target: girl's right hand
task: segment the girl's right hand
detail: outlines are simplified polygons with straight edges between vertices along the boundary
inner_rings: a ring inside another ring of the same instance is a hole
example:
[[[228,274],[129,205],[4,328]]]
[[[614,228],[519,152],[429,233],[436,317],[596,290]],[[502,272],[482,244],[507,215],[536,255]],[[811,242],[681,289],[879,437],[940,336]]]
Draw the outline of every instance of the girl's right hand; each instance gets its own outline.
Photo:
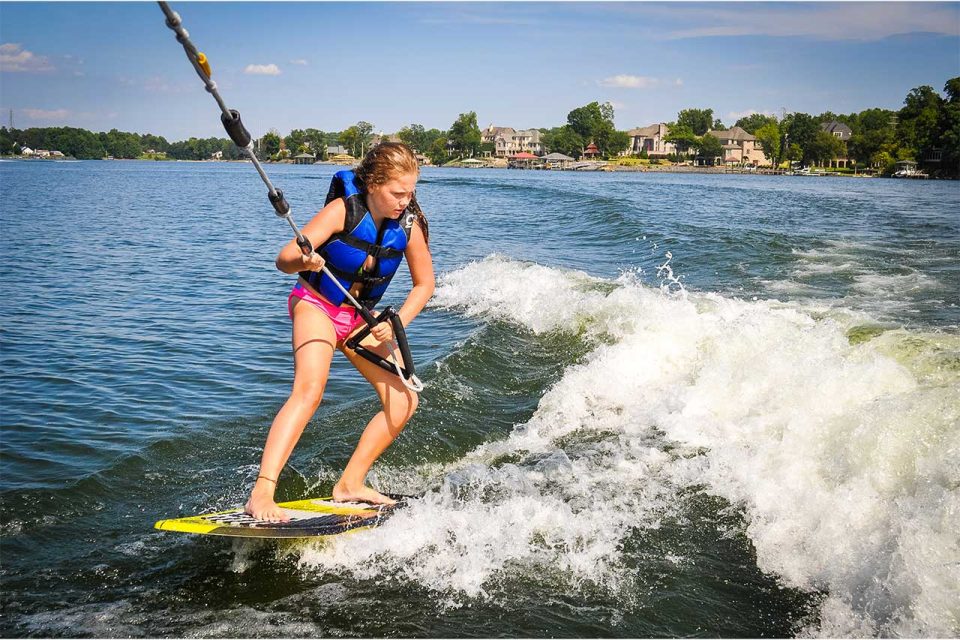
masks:
[[[307,271],[319,272],[325,264],[325,260],[320,255],[315,252],[311,252],[309,255],[305,254],[300,255],[303,266],[302,270]]]

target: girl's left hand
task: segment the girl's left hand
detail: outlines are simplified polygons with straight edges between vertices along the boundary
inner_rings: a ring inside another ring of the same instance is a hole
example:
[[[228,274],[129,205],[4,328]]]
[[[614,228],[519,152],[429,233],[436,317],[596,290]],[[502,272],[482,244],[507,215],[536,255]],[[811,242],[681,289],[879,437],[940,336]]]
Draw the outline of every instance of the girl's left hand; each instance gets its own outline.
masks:
[[[383,343],[391,341],[394,339],[394,334],[392,326],[390,322],[383,322],[375,325],[371,330],[371,335],[380,342]]]

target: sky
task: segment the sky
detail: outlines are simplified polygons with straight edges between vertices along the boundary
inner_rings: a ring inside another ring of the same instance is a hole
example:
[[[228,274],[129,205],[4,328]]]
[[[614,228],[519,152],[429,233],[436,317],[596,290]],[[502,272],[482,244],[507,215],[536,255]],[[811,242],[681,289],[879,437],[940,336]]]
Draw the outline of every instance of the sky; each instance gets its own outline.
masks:
[[[198,48],[210,58],[214,78],[228,106],[239,110],[247,127],[256,137],[273,128],[283,135],[298,127],[337,132],[363,119],[387,134],[412,123],[447,130],[461,113],[476,111],[480,126],[551,127],[564,125],[568,111],[594,101],[612,103],[619,130],[672,121],[683,108],[709,108],[728,126],[748,113],[849,113],[875,107],[899,109],[910,89],[928,84],[940,93],[948,78],[960,76],[960,2],[509,2],[171,2]],[[158,134],[172,141],[194,137],[225,137],[216,104],[203,87],[155,2],[2,2],[0,13],[0,124],[8,126],[11,109],[15,127],[68,126]]]

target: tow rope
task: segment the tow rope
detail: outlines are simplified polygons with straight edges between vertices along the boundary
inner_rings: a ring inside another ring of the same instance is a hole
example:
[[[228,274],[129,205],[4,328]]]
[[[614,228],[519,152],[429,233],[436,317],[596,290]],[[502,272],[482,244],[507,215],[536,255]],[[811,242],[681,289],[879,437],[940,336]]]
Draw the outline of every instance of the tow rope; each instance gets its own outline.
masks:
[[[362,357],[386,370],[399,376],[404,385],[412,391],[419,392],[424,388],[416,375],[404,328],[398,314],[389,305],[376,317],[342,286],[324,264],[321,269],[344,294],[346,299],[357,309],[367,326],[347,341],[346,345]],[[268,190],[268,198],[278,216],[284,219],[294,232],[297,243],[304,255],[314,255],[314,248],[309,239],[302,234],[292,217],[290,207],[281,190],[274,187],[253,150],[252,137],[243,124],[238,111],[227,107],[212,77],[211,67],[206,56],[195,47],[182,23],[180,16],[170,8],[167,2],[160,0],[159,5],[166,17],[166,25],[175,32],[177,41],[182,45],[187,56],[208,91],[216,101],[221,110],[221,121],[228,135],[240,151],[250,159]],[[400,365],[392,342],[387,343],[391,358],[387,359],[359,344],[378,323],[390,322],[404,365]]]

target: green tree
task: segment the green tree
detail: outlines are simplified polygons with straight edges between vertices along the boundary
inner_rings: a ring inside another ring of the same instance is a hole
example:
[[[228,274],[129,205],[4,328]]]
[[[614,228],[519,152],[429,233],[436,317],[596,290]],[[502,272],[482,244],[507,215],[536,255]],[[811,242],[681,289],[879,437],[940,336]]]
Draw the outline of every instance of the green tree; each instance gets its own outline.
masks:
[[[588,140],[593,139],[596,133],[603,127],[604,123],[603,113],[598,102],[592,102],[587,105],[573,109],[568,113],[567,120],[567,126],[583,139]]]
[[[786,150],[785,157],[786,155],[786,159],[792,162],[800,161],[803,157],[803,150],[801,146],[797,143],[793,143],[791,142]]]
[[[579,159],[582,155],[586,143],[582,137],[569,125],[564,126],[542,131],[541,141],[547,153],[561,153]]]
[[[426,139],[426,131],[422,124],[411,124],[400,129],[397,135],[402,141],[413,149],[420,152],[427,148]]]
[[[258,155],[259,159],[267,159],[277,155],[281,147],[281,138],[278,132],[271,129],[268,133],[264,134],[260,139]],[[190,140],[196,140],[194,137]]]
[[[359,154],[355,154],[359,157],[365,154],[370,147],[372,141],[374,125],[365,121],[359,121],[355,126],[360,145],[360,150]]]
[[[169,142],[163,137],[150,134],[143,134],[140,138],[140,147],[145,152],[150,149],[159,152],[166,152],[169,147]]]
[[[935,144],[938,137],[938,122],[943,100],[930,86],[923,86],[912,89],[904,101],[904,107],[898,112],[897,137],[901,145],[912,150],[916,159],[922,159]]]
[[[356,158],[360,155],[361,142],[360,133],[355,126],[351,126],[340,133],[338,143],[342,146]]]
[[[845,143],[838,138],[825,130],[819,130],[810,144],[809,155],[812,160],[822,165],[828,163],[832,160],[846,154]]]
[[[131,133],[121,132],[113,128],[110,132],[99,134],[101,144],[105,149],[108,154],[116,158],[130,159],[134,159],[140,156],[142,152],[140,144],[141,140],[139,135]]]
[[[451,127],[449,133],[449,138],[455,150],[463,157],[471,157],[477,154],[480,149],[482,138],[481,132],[477,120],[477,116],[475,112],[471,111],[466,113],[461,113]]]
[[[749,133],[753,135],[762,127],[768,124],[772,124],[776,125],[777,121],[776,117],[759,113],[755,113],[741,118],[737,120],[734,126],[740,127]]]
[[[7,129],[5,126],[0,129],[0,154],[7,155],[16,153],[19,151],[19,147],[17,139],[20,133],[18,129]]]
[[[631,138],[626,131],[615,131],[609,136],[607,152],[608,156],[612,156],[617,155],[629,148],[631,144]]]
[[[723,147],[718,137],[711,135],[708,133],[698,138],[697,148],[699,157],[705,160],[710,164],[713,164],[716,158],[722,158],[723,154]]]
[[[303,133],[303,142],[318,159],[322,160],[326,159],[326,152],[325,133],[315,128],[306,128]]]
[[[294,156],[307,150],[305,131],[298,129],[293,129],[284,139],[284,145]]]
[[[781,153],[781,143],[782,137],[779,125],[774,118],[773,122],[768,122],[757,129],[754,133],[766,157],[770,160],[771,164],[775,169],[782,162]]]
[[[432,164],[439,166],[443,164],[449,160],[449,156],[446,147],[446,138],[438,137],[432,141],[425,154],[430,158]]]
[[[940,137],[939,144],[942,151],[942,155],[939,173],[945,176],[955,178],[960,177],[960,76],[947,81],[944,88],[947,98],[942,107],[940,121]]]
[[[609,157],[621,151],[622,137],[618,136],[614,123],[614,107],[609,102],[601,104],[596,101],[568,112],[567,125],[582,141],[581,148],[592,140],[596,144],[602,155]],[[565,147],[570,141],[569,134],[565,132],[560,135]]]
[[[676,124],[679,127],[686,127],[696,136],[702,136],[710,129],[714,121],[712,109],[684,109],[679,112]]]
[[[712,130],[719,131],[724,131],[728,129],[724,125],[720,119],[715,119],[712,126]]]
[[[856,115],[851,126],[853,133],[848,143],[848,151],[851,157],[861,166],[876,166],[872,159],[880,152],[886,152],[892,157],[896,152],[896,132],[892,124],[894,112],[884,109],[875,108],[865,110]]]
[[[790,145],[789,150],[796,144],[800,149],[800,157],[790,160],[801,160],[805,166],[812,161],[812,145],[817,133],[821,131],[818,123],[813,117],[805,113],[791,113],[783,120]],[[792,150],[789,155],[793,155]]]
[[[688,125],[675,124],[671,123],[668,127],[668,133],[664,140],[675,145],[680,155],[686,155],[690,149],[697,148],[700,141],[698,137],[691,129]]]

